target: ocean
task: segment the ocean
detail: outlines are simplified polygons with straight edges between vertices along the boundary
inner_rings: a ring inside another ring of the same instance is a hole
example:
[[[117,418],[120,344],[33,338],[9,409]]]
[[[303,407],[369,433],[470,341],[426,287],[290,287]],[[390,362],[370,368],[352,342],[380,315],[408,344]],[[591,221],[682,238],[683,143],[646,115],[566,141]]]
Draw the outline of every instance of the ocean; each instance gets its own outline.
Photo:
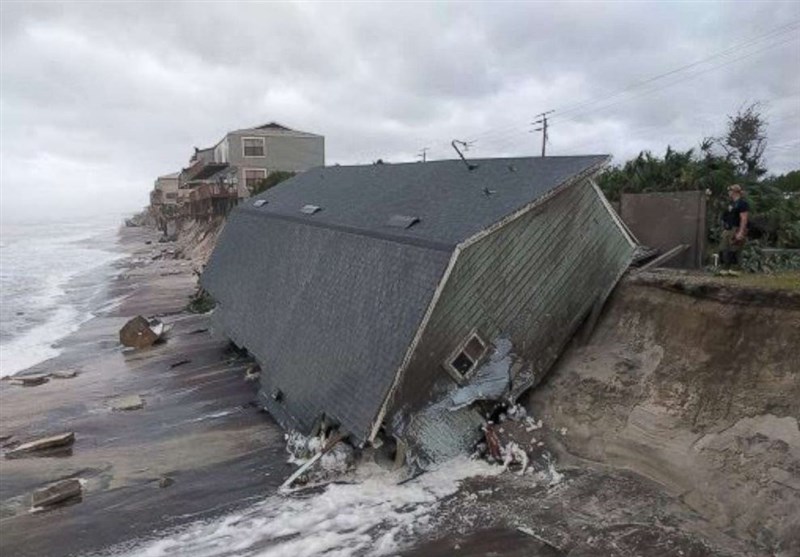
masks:
[[[113,263],[126,256],[118,242],[118,230],[123,221],[123,215],[104,215],[100,217],[54,222],[0,224],[0,376],[11,375],[56,356],[60,353],[58,343],[108,303],[108,286],[111,279],[119,270]]]

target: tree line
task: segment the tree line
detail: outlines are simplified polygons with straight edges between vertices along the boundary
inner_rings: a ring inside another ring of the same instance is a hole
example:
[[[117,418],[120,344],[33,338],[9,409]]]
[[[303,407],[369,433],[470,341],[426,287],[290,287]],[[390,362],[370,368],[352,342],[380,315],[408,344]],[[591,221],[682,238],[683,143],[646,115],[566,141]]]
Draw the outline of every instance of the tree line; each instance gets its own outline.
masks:
[[[730,184],[739,184],[745,189],[751,208],[750,238],[756,247],[768,247],[800,249],[800,169],[777,175],[768,175],[764,155],[767,145],[767,122],[756,102],[728,117],[726,131],[722,136],[702,139],[699,148],[680,151],[667,146],[664,156],[655,155],[649,151],[642,151],[637,157],[622,164],[609,167],[599,177],[598,184],[610,200],[618,201],[623,193],[704,190],[708,196],[708,241],[712,248],[718,242],[721,229],[721,215],[728,203],[727,189]]]

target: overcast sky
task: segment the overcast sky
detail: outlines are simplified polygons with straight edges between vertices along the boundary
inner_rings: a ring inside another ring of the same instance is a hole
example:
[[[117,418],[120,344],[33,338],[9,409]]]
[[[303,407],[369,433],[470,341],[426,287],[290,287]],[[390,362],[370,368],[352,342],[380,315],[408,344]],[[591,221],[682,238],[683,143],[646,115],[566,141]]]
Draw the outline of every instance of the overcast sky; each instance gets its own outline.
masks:
[[[0,54],[0,173],[2,217],[10,221],[52,215],[134,210],[146,204],[154,178],[185,166],[194,146],[211,146],[229,130],[275,121],[326,136],[327,164],[369,163],[379,158],[393,162],[414,160],[421,147],[430,147],[429,158],[452,158],[451,139],[475,140],[471,156],[532,155],[540,151],[539,137],[529,132],[535,114],[554,108],[549,154],[611,153],[618,163],[646,148],[661,153],[668,143],[681,149],[696,146],[704,136],[723,133],[726,117],[748,102],[761,101],[769,121],[768,168],[779,173],[800,166],[800,2],[528,3],[299,4],[210,2],[131,2],[19,3],[3,0]],[[715,55],[711,59],[616,95],[622,89]]]

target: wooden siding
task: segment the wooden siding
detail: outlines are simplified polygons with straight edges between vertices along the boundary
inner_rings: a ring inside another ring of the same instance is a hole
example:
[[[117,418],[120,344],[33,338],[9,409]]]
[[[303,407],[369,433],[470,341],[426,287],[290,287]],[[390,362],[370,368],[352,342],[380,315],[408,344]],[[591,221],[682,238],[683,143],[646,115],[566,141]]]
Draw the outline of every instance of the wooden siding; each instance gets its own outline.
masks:
[[[429,321],[392,402],[390,415],[395,414],[393,429],[402,430],[410,415],[443,395],[456,383],[441,364],[475,327],[485,339],[493,340],[502,335],[511,338],[515,353],[529,362],[536,381],[552,366],[566,343],[597,300],[607,293],[629,262],[633,249],[627,238],[610,216],[602,200],[587,180],[564,190],[545,203],[463,249]]]

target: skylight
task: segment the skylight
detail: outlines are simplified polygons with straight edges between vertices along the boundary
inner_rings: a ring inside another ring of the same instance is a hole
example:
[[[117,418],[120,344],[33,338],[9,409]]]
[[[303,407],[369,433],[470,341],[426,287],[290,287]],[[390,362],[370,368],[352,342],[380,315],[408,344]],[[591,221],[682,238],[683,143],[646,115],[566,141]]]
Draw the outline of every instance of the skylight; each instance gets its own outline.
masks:
[[[301,209],[301,212],[308,215],[311,215],[321,211],[321,207],[315,205],[307,204],[308,205],[304,205]]]

